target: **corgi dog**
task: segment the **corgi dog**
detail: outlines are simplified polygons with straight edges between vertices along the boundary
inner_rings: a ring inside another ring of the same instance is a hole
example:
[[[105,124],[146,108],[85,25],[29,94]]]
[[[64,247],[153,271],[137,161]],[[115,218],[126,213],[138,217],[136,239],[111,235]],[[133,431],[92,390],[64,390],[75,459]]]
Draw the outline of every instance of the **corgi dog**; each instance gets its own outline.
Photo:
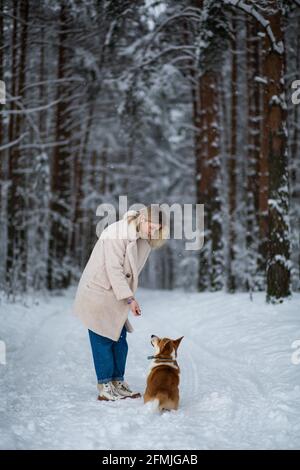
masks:
[[[154,335],[151,335],[151,343],[154,348],[154,355],[147,358],[152,360],[147,379],[147,384],[144,396],[144,404],[151,402],[153,402],[153,406],[160,411],[169,410],[177,410],[179,405],[179,384],[180,370],[176,359],[177,357],[177,350],[183,337],[174,340],[167,338],[160,338]]]

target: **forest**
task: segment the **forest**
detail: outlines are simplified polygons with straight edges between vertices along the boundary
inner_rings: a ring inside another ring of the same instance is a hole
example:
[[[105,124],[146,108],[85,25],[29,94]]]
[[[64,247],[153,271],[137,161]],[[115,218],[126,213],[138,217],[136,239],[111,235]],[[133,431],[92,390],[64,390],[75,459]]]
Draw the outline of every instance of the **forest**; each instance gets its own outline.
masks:
[[[161,251],[153,254],[143,273],[141,284],[151,288],[205,292],[264,292],[268,302],[281,302],[300,290],[300,105],[293,100],[300,74],[300,0],[249,0],[0,0],[0,79],[5,86],[5,100],[0,107],[0,288],[11,300],[27,292],[62,290],[77,281],[96,241],[97,207],[103,203],[117,204],[121,195],[127,195],[129,203],[204,204],[205,220],[204,247],[198,251],[186,251],[182,240],[171,239]]]

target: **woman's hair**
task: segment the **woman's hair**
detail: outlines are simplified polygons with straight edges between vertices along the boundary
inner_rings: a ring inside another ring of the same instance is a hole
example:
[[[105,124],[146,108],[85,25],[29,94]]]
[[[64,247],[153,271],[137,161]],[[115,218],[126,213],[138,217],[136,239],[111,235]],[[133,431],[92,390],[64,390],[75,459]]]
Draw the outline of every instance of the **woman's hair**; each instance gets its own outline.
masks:
[[[139,230],[140,221],[143,216],[150,222],[160,224],[160,228],[159,228],[155,238],[148,239],[150,246],[155,249],[160,248],[165,242],[169,234],[169,230],[167,218],[165,213],[160,206],[156,204],[154,205],[145,207],[137,211],[135,215],[128,217],[128,223],[135,221],[136,225],[136,230]]]

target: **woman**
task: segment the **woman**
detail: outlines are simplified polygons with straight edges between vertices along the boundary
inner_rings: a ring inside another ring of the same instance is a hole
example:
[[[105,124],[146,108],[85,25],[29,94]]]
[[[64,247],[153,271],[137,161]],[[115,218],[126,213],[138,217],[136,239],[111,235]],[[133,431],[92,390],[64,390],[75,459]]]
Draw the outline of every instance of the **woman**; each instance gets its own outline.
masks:
[[[156,204],[137,211],[128,211],[122,219],[108,226],[102,233],[93,250],[79,282],[74,304],[73,311],[88,329],[95,369],[98,382],[99,400],[115,400],[128,397],[136,398],[141,395],[133,392],[124,380],[125,367],[128,349],[126,334],[134,331],[128,319],[129,307],[135,317],[141,314],[140,307],[134,296],[138,283],[138,277],[149,255],[152,248],[160,247],[168,236],[168,230],[162,210]]]

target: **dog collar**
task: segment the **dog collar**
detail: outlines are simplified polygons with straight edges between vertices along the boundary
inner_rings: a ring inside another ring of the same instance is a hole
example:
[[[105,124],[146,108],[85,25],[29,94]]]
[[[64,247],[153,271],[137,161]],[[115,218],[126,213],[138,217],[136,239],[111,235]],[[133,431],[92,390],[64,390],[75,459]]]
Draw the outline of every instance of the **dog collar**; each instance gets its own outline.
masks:
[[[176,358],[175,360],[166,358],[161,358],[158,356],[148,356],[147,359],[157,359],[163,362],[172,362],[176,363],[177,362]]]

